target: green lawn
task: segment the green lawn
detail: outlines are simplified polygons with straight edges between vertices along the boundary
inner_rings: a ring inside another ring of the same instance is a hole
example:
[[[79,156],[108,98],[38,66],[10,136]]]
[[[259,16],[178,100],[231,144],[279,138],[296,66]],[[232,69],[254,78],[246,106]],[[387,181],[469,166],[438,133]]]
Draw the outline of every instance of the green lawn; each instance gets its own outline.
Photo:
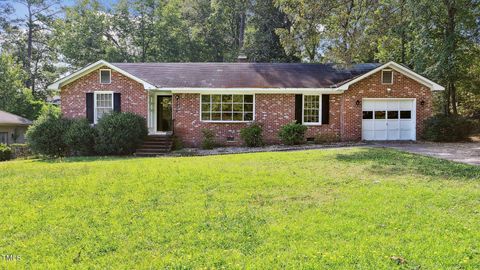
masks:
[[[0,267],[43,269],[69,268],[76,269],[140,269],[151,268],[194,269],[198,268],[319,269],[480,269],[480,167],[471,166],[384,149],[358,148],[180,158],[114,158],[68,159],[61,161],[26,160],[0,163],[0,254],[19,254],[22,260],[15,262],[0,261]],[[398,265],[392,256],[407,261]]]

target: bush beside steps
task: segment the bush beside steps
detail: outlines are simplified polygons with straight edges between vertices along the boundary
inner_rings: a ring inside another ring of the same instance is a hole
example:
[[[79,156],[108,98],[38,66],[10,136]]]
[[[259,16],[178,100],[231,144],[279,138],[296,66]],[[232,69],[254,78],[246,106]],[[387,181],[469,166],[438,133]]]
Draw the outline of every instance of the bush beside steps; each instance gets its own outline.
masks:
[[[26,135],[28,143],[34,153],[49,157],[59,157],[81,155],[129,155],[134,153],[138,146],[142,143],[148,132],[146,121],[143,117],[129,112],[114,112],[103,116],[94,128],[84,119],[68,119],[52,113],[48,113],[40,117],[28,130]]]

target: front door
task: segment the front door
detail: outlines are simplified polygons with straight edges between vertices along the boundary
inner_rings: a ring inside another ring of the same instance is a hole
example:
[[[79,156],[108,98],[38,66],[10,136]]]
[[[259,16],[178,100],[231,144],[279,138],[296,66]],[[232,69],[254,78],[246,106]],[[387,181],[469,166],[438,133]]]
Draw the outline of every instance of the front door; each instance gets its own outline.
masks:
[[[157,132],[171,132],[172,130],[172,96],[157,96]]]

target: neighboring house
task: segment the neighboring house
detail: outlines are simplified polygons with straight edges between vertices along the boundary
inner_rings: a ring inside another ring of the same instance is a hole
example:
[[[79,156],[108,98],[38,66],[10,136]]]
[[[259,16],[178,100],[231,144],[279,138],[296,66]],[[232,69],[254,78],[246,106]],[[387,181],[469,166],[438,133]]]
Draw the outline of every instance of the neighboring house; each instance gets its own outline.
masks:
[[[0,144],[25,143],[25,134],[28,127],[33,122],[29,120],[20,116],[3,111],[0,111]]]
[[[109,63],[105,61],[99,61],[53,83],[49,88],[60,90],[62,112],[67,118],[85,117],[95,124],[105,113],[113,111],[128,111],[146,117],[150,134],[175,134],[187,146],[199,146],[202,139],[202,128],[214,131],[217,141],[226,145],[237,145],[241,143],[239,136],[240,129],[254,121],[263,124],[264,140],[268,143],[277,143],[280,127],[293,121],[307,125],[306,138],[312,138],[319,134],[333,134],[344,140],[416,140],[422,132],[423,121],[432,114],[432,92],[445,89],[441,86],[399,64],[392,62],[385,64],[359,64],[347,69],[338,68],[331,64],[233,63]]]

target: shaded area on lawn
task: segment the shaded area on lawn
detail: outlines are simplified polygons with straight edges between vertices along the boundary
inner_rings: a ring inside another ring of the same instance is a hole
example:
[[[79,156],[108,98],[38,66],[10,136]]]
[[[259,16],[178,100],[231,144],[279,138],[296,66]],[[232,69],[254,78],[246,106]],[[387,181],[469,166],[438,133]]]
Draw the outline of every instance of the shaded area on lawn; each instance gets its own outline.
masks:
[[[396,150],[385,151],[385,149],[371,148],[364,148],[356,152],[351,152],[347,154],[337,154],[336,159],[343,162],[354,163],[363,163],[368,162],[370,171],[374,173],[388,175],[400,175],[412,173],[428,176],[439,176],[449,178],[456,177],[454,178],[480,179],[480,167],[429,157],[422,156]]]

